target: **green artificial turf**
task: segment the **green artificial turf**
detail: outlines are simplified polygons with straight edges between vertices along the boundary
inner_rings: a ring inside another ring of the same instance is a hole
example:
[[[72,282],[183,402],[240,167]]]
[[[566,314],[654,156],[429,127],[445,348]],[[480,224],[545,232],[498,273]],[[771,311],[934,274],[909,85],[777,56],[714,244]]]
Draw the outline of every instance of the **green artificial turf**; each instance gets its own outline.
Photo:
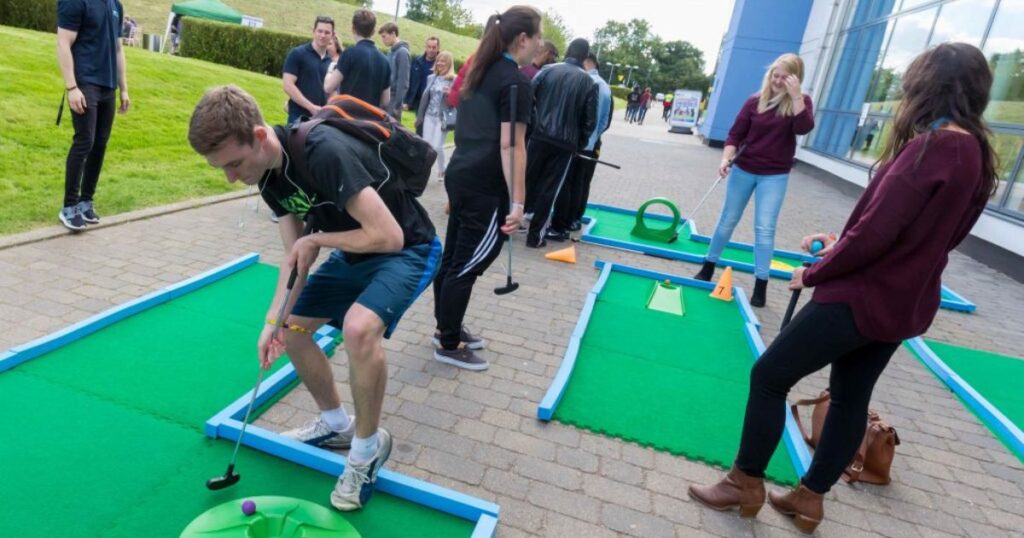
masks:
[[[676,241],[672,243],[668,243],[635,237],[630,233],[635,224],[635,216],[621,213],[588,207],[586,216],[597,219],[597,224],[591,228],[590,235],[621,241],[631,242],[638,245],[654,247],[681,253],[693,254],[701,256],[706,255],[709,245],[705,243],[698,242],[690,239],[692,232],[688,225],[683,226]],[[754,264],[754,255],[752,251],[744,250],[731,247],[726,247],[720,259]],[[670,223],[649,218],[644,221],[650,228],[664,229]],[[800,265],[801,261],[775,255],[774,260],[794,267]]]
[[[994,406],[1014,424],[1018,427],[1024,429],[1024,392],[1021,388],[1021,380],[1024,380],[1024,358],[1003,355],[941,342],[927,340],[927,344],[941,360]],[[1009,448],[1007,440],[997,433],[997,437]],[[1016,455],[1024,462],[1024,453]]]
[[[655,280],[612,272],[596,303],[581,345],[570,381],[554,415],[555,420],[725,468],[731,466],[739,443],[747,396],[749,373],[754,361],[744,333],[744,322],[736,304],[709,298],[709,291],[683,286],[686,314],[681,317],[645,308]],[[798,478],[784,446],[781,442],[767,470],[768,477],[780,483],[795,484]]]
[[[0,445],[0,500],[0,536],[37,537],[65,536],[102,537],[176,536],[194,518],[211,507],[230,500],[259,495],[293,496],[326,505],[336,478],[248,448],[240,450],[238,468],[243,480],[227,490],[212,492],[205,488],[205,480],[223,474],[234,445],[231,441],[209,439],[202,434],[205,421],[252,388],[257,371],[255,343],[277,276],[277,268],[257,264],[166,304],[145,311],[0,375],[0,427],[5,439]],[[475,523],[378,492],[363,511],[346,516],[364,536],[470,536]]]

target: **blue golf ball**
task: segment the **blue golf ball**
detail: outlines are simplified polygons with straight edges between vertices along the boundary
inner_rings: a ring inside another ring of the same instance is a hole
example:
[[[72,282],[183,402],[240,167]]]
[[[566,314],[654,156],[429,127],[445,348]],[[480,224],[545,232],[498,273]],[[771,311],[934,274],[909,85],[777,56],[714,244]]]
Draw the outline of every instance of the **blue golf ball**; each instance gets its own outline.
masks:
[[[824,248],[823,242],[819,240],[814,240],[811,245],[810,249],[810,253],[815,254]]]

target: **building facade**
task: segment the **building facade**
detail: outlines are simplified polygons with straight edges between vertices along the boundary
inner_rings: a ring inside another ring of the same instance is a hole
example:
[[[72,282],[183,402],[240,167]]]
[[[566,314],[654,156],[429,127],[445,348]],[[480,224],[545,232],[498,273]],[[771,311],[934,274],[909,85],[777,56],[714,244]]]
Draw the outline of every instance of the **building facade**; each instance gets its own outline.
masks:
[[[726,34],[701,135],[709,145],[721,145],[743,100],[758,90],[765,68],[782,52],[799,52],[805,62],[804,91],[813,97],[816,107],[816,128],[799,143],[797,159],[859,186],[866,185],[869,167],[877,160],[889,135],[895,107],[900,97],[902,76],[909,63],[927,47],[952,40],[977,45],[988,58],[995,77],[986,119],[994,134],[994,146],[1000,158],[998,190],[971,234],[975,239],[972,255],[985,243],[994,247],[989,255],[1019,261],[1024,257],[1024,0],[785,0],[737,0],[729,30]]]

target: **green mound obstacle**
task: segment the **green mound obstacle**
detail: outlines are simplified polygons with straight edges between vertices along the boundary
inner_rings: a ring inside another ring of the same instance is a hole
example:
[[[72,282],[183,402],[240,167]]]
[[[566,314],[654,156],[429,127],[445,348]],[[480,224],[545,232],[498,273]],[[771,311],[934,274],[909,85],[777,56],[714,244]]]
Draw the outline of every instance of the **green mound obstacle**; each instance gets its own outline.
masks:
[[[671,284],[670,280],[654,284],[651,294],[647,304],[647,308],[679,316],[685,315],[685,307],[680,286]]]
[[[192,521],[181,534],[180,538],[361,538],[360,533],[340,514],[313,502],[291,497],[273,496],[260,496],[247,499],[240,499],[226,502],[212,508]],[[244,514],[243,503],[247,501],[254,503],[256,511],[249,515]]]
[[[637,210],[634,225],[630,233],[632,235],[644,239],[665,243],[669,243],[676,234],[679,227],[680,217],[680,213],[676,205],[669,199],[662,197],[657,197],[648,200]],[[647,226],[644,215],[648,207],[656,204],[666,206],[673,214],[671,225],[663,229],[653,229]]]

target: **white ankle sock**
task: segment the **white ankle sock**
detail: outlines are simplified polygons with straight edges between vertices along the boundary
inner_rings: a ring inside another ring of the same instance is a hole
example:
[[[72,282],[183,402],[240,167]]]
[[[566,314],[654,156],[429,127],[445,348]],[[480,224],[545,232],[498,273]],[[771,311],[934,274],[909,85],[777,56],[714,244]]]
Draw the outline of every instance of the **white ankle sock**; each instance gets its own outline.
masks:
[[[378,434],[375,433],[369,437],[363,438],[355,436],[352,441],[351,449],[348,456],[349,460],[353,463],[357,463],[361,464],[366,463],[373,459],[379,445]]]
[[[320,412],[323,419],[332,430],[340,432],[348,429],[351,425],[352,421],[344,406],[341,406],[336,409]]]

